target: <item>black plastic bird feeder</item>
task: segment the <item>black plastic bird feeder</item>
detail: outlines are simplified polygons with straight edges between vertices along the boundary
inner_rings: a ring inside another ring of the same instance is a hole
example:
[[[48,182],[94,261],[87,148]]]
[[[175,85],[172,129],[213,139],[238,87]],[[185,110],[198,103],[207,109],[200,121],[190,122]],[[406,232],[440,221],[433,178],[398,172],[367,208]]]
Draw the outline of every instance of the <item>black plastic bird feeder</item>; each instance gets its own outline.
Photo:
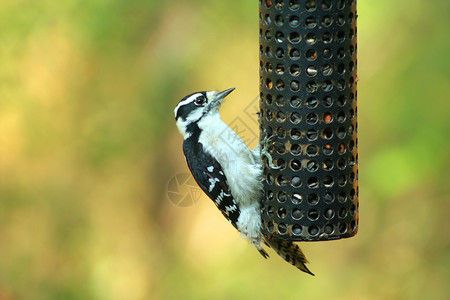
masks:
[[[313,241],[338,239],[354,236],[358,229],[358,186],[357,89],[356,81],[357,51],[356,0],[259,0],[260,20],[260,115],[261,137],[276,135],[270,150],[274,163],[280,169],[271,169],[265,162],[264,177],[263,221],[265,233],[279,239],[295,241]]]

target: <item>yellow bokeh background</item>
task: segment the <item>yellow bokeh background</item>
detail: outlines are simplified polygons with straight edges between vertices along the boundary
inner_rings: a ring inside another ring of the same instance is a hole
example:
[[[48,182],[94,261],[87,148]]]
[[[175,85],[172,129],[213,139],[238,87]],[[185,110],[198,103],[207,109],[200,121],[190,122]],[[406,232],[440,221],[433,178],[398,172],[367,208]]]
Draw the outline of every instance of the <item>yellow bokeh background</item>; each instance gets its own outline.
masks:
[[[340,241],[301,244],[310,261],[315,277],[305,275],[272,254],[266,261],[241,238],[205,196],[186,206],[176,205],[168,195],[169,182],[178,175],[188,173],[181,148],[182,138],[175,126],[173,108],[182,97],[194,91],[237,87],[222,108],[223,119],[230,123],[239,116],[252,132],[258,132],[258,124],[243,113],[255,100],[259,92],[258,27],[258,1],[205,1],[67,0],[63,1],[3,0],[0,4],[0,300],[25,299],[420,299],[450,299],[450,154],[450,37],[450,2],[446,0],[358,1],[358,89],[360,209],[360,227],[357,237]]]

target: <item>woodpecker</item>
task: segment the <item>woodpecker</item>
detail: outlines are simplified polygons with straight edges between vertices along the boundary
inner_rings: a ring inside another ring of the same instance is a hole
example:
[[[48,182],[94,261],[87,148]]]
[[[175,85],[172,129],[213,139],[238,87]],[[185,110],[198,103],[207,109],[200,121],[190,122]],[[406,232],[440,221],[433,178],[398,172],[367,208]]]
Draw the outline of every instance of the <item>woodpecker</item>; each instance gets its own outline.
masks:
[[[177,127],[184,138],[183,150],[187,164],[195,180],[206,195],[210,198],[225,217],[240,233],[243,238],[253,244],[253,245],[265,259],[268,255],[261,245],[266,244],[285,260],[304,272],[314,275],[306,266],[307,261],[301,249],[295,244],[289,241],[277,240],[263,234],[262,230],[261,207],[261,201],[263,194],[263,156],[268,157],[268,167],[276,168],[271,162],[270,155],[267,150],[271,139],[266,137],[261,144],[253,150],[249,149],[239,135],[220,119],[219,109],[226,96],[235,89],[231,88],[221,92],[213,91],[206,91],[196,92],[186,96],[178,103],[174,110]]]

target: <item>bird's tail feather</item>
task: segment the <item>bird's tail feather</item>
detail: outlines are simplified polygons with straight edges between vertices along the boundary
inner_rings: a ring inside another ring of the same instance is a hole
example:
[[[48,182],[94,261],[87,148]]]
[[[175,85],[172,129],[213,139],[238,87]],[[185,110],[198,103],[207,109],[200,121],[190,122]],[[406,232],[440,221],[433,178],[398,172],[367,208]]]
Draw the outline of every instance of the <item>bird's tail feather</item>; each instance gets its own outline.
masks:
[[[274,251],[286,261],[296,267],[302,271],[314,276],[314,274],[306,267],[305,263],[309,263],[306,258],[299,246],[290,241],[278,240],[266,238],[265,241],[267,245],[271,247]]]
[[[263,249],[261,248],[262,249],[257,249],[262,256],[267,259],[269,256],[267,252]]]

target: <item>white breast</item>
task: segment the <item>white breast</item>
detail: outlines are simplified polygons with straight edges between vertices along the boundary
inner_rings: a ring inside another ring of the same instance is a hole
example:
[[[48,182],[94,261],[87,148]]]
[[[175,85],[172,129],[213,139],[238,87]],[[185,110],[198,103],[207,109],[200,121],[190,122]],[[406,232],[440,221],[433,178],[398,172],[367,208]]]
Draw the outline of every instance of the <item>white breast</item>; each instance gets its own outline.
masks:
[[[212,154],[220,163],[227,178],[233,196],[242,209],[247,206],[254,207],[255,201],[259,205],[262,188],[262,168],[260,164],[256,162],[252,152],[238,135],[227,125],[221,120],[218,112],[217,114],[206,117],[199,122],[199,126],[203,132],[200,136],[199,142],[203,144],[205,150]]]
[[[218,113],[205,117],[198,123],[203,132],[200,136],[199,142],[203,144],[204,148],[218,160],[222,167],[229,184],[232,195],[239,207],[240,213],[238,218],[237,225],[242,237],[253,244],[257,249],[261,249],[261,245],[263,237],[261,230],[260,203],[260,199],[262,195],[262,166],[259,159],[254,156],[255,155],[235,132],[221,120]]]

